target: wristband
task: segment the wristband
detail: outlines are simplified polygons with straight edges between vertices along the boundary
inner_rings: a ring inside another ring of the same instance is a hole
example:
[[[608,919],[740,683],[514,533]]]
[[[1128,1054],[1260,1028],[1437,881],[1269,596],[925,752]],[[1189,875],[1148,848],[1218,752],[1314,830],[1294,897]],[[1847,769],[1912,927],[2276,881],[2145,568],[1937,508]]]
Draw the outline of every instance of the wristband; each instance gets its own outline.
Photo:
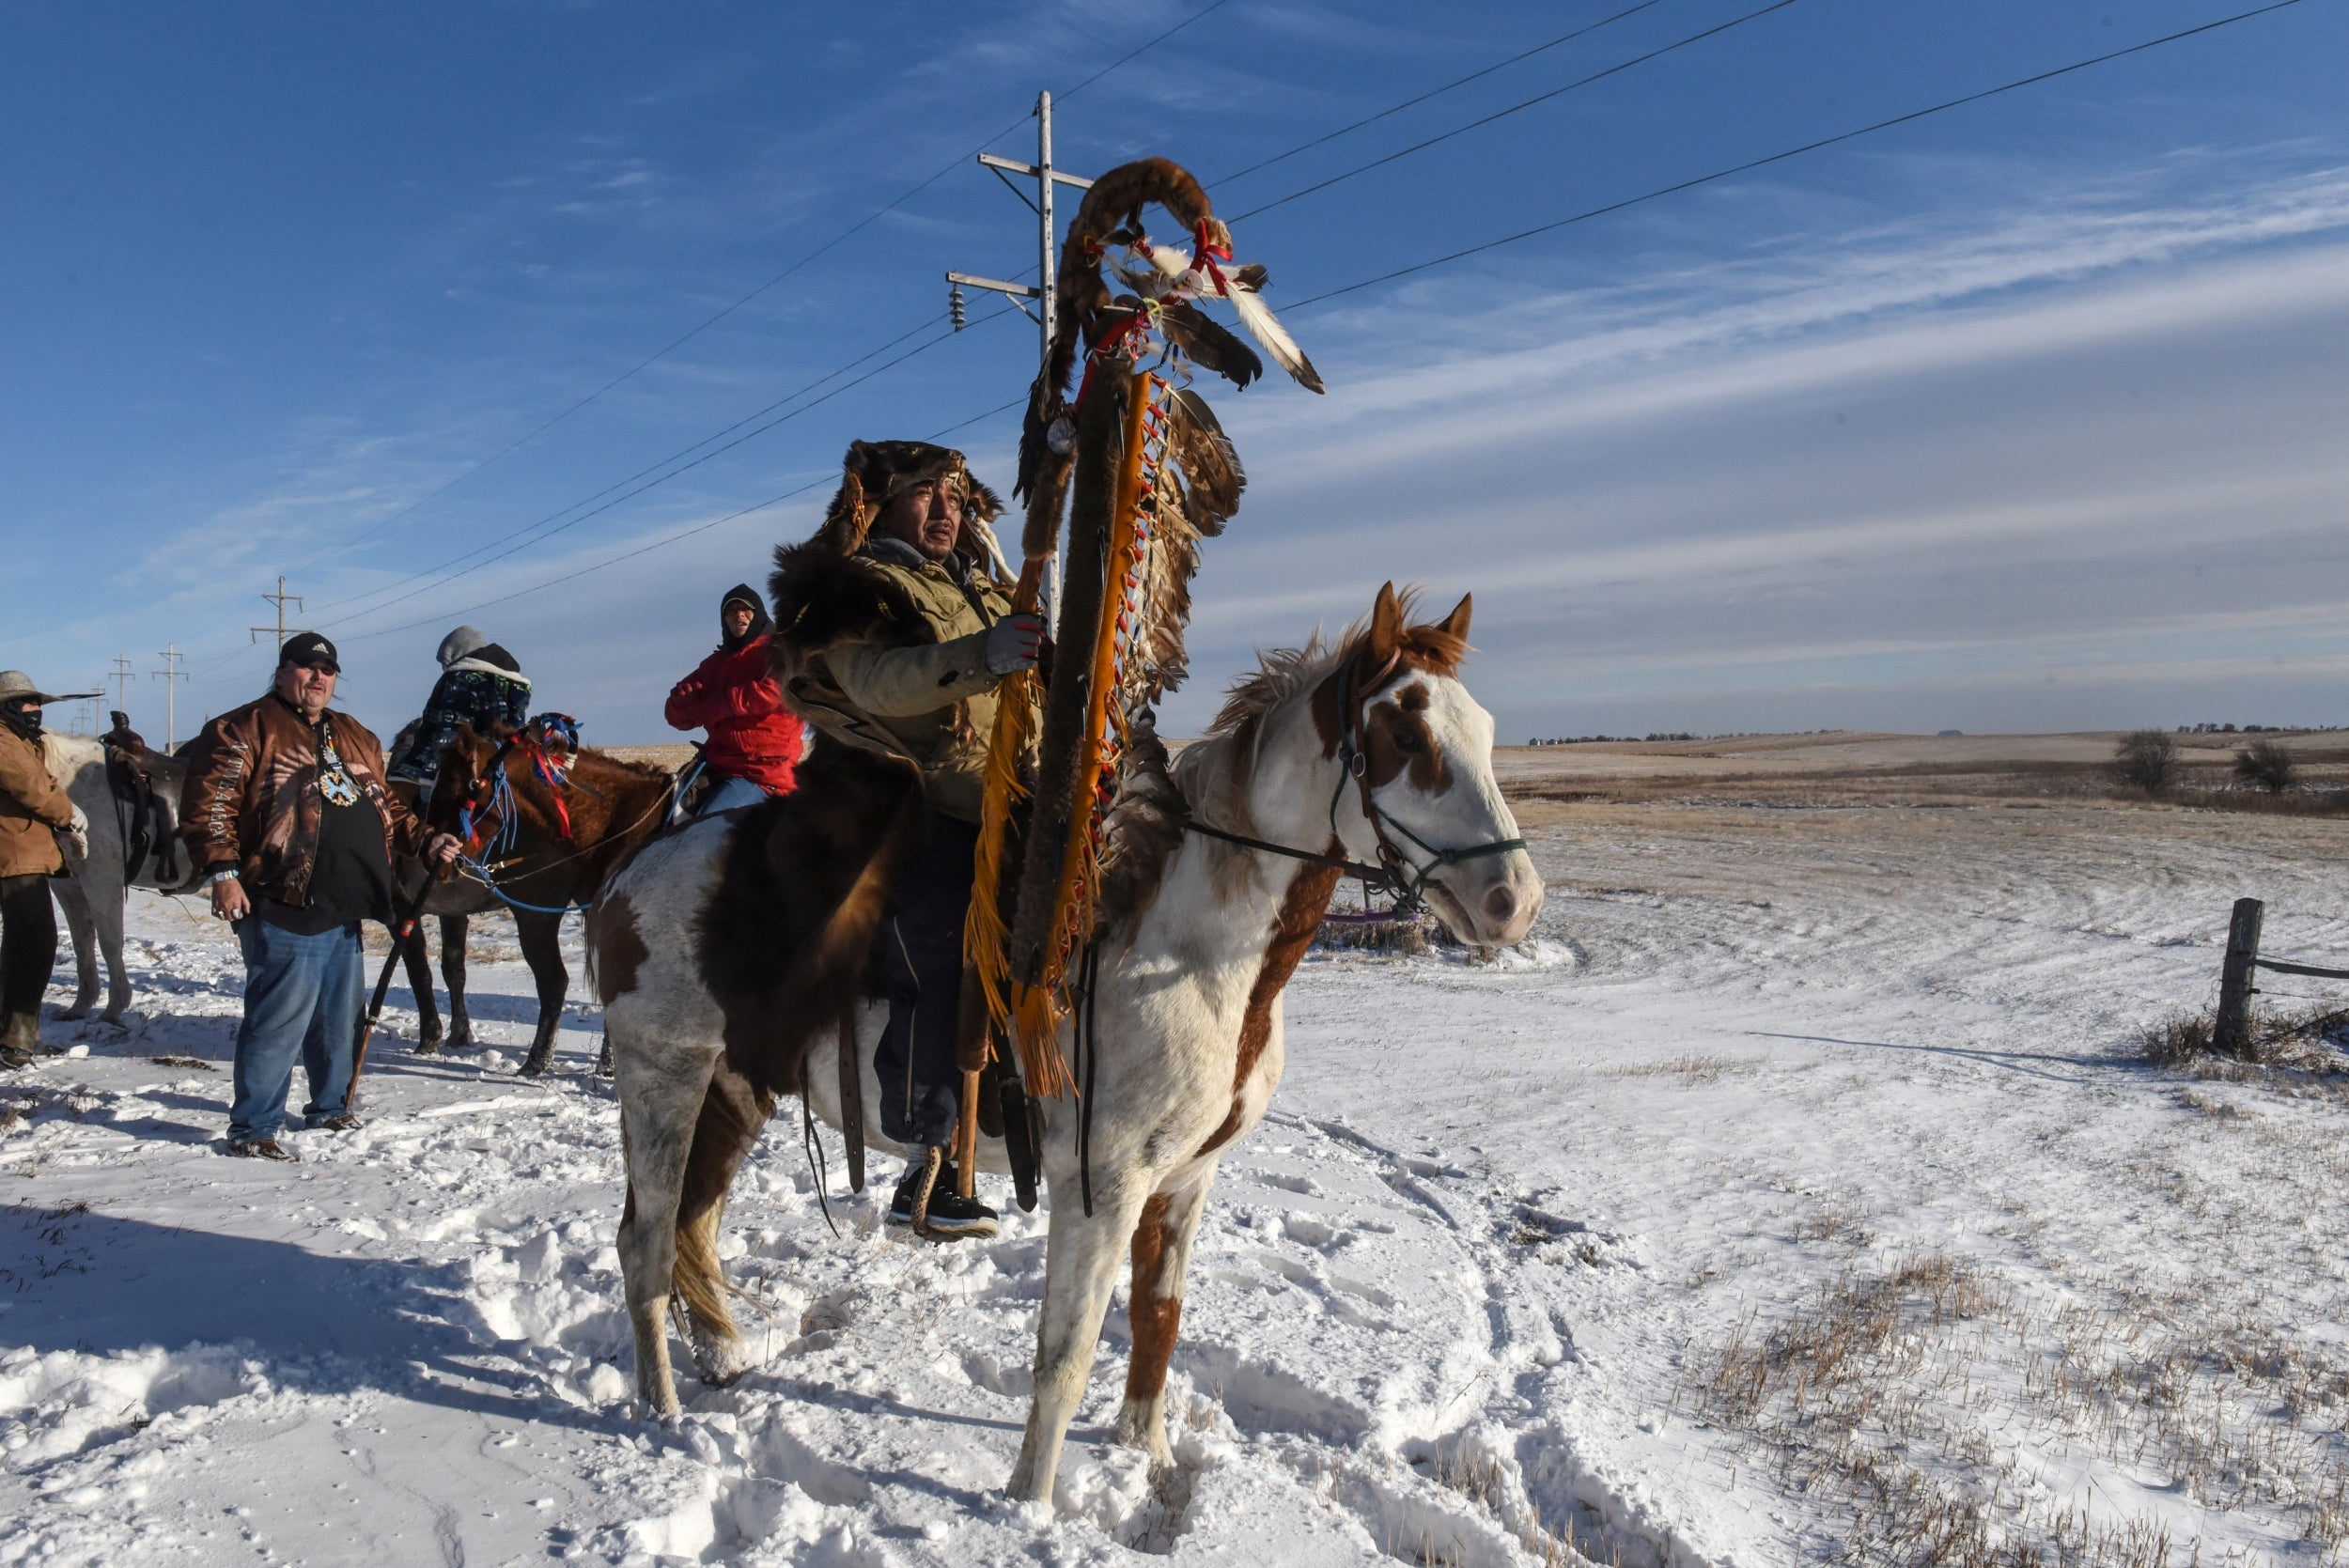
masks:
[[[237,881],[241,879],[239,872],[233,868],[212,873],[208,879],[210,885],[216,886],[225,881]]]

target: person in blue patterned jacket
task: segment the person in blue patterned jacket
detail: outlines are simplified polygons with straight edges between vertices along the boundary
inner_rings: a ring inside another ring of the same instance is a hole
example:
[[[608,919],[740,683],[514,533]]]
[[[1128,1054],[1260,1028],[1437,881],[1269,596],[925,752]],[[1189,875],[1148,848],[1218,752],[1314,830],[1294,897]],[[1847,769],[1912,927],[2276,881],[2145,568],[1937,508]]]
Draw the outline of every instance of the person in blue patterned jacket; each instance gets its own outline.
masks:
[[[391,779],[415,784],[419,808],[428,800],[443,750],[462,724],[470,723],[476,733],[489,737],[520,729],[526,721],[532,685],[513,655],[470,626],[459,626],[443,639],[435,657],[443,668],[412,735],[388,769]]]

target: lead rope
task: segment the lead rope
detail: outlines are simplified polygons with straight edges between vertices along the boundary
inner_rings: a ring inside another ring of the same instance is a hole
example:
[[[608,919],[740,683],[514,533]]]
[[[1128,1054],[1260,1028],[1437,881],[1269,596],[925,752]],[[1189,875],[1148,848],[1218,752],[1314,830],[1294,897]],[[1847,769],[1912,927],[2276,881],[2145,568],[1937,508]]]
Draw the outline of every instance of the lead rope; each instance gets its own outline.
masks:
[[[942,1166],[943,1151],[936,1145],[926,1146],[924,1167],[915,1193],[910,1213],[910,1227],[915,1235],[926,1235],[928,1232],[928,1207]]]
[[[802,1086],[802,1105],[803,1140],[823,1218],[833,1237],[839,1240],[839,1233],[830,1213],[828,1200],[828,1162],[819,1138],[817,1134],[806,1088]]]

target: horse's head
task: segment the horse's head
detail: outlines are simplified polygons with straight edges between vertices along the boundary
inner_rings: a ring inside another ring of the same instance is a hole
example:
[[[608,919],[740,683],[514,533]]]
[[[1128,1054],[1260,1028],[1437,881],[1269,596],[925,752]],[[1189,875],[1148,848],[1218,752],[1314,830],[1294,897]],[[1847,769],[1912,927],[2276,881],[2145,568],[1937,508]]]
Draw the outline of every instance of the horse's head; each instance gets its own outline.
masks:
[[[501,741],[478,734],[470,723],[462,723],[443,748],[427,818],[428,826],[437,831],[464,836],[460,821],[468,813],[478,814],[490,799],[490,770],[499,764]]]
[[[1456,670],[1466,652],[1472,600],[1466,596],[1443,621],[1430,625],[1407,625],[1407,605],[1390,583],[1382,587],[1367,625],[1350,637],[1333,671],[1313,692],[1313,714],[1325,755],[1343,765],[1331,817],[1348,857],[1388,866],[1408,882],[1416,881],[1438,914],[1464,941],[1496,948],[1524,939],[1543,904],[1544,889],[1491,770],[1494,722],[1463,686]]]

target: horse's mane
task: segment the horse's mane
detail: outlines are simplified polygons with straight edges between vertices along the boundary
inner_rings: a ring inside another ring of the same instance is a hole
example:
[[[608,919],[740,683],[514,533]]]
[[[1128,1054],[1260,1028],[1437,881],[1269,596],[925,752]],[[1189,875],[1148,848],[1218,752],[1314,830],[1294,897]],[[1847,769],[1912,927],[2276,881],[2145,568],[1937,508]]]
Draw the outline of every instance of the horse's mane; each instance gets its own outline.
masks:
[[[590,760],[604,768],[627,773],[647,782],[665,784],[674,776],[672,771],[651,764],[617,757],[599,747],[582,747],[574,755],[574,764]]]
[[[1187,799],[1221,809],[1218,825],[1241,833],[1254,833],[1246,806],[1246,784],[1252,773],[1266,722],[1283,706],[1315,690],[1335,672],[1363,653],[1372,630],[1368,615],[1355,621],[1332,643],[1317,628],[1302,646],[1260,651],[1256,668],[1232,683],[1221,708],[1202,738],[1184,750],[1174,767],[1174,781]],[[1404,665],[1452,675],[1468,650],[1465,641],[1438,626],[1410,624],[1420,598],[1417,588],[1405,588],[1397,596],[1403,627],[1397,653]]]
[[[1256,667],[1234,682],[1218,715],[1202,737],[1185,747],[1172,764],[1154,732],[1139,731],[1128,748],[1127,770],[1108,825],[1110,845],[1099,904],[1100,924],[1105,931],[1139,917],[1154,898],[1167,861],[1185,836],[1184,823],[1193,810],[1217,828],[1252,836],[1257,832],[1246,800],[1267,723],[1285,704],[1308,696],[1346,663],[1363,653],[1371,633],[1370,616],[1349,625],[1333,644],[1317,628],[1302,646],[1259,651]],[[1468,650],[1465,641],[1439,626],[1408,624],[1419,596],[1408,588],[1397,597],[1404,625],[1399,640],[1398,658],[1408,666],[1451,676]],[[1253,867],[1238,847],[1210,839],[1204,846],[1220,866]]]

